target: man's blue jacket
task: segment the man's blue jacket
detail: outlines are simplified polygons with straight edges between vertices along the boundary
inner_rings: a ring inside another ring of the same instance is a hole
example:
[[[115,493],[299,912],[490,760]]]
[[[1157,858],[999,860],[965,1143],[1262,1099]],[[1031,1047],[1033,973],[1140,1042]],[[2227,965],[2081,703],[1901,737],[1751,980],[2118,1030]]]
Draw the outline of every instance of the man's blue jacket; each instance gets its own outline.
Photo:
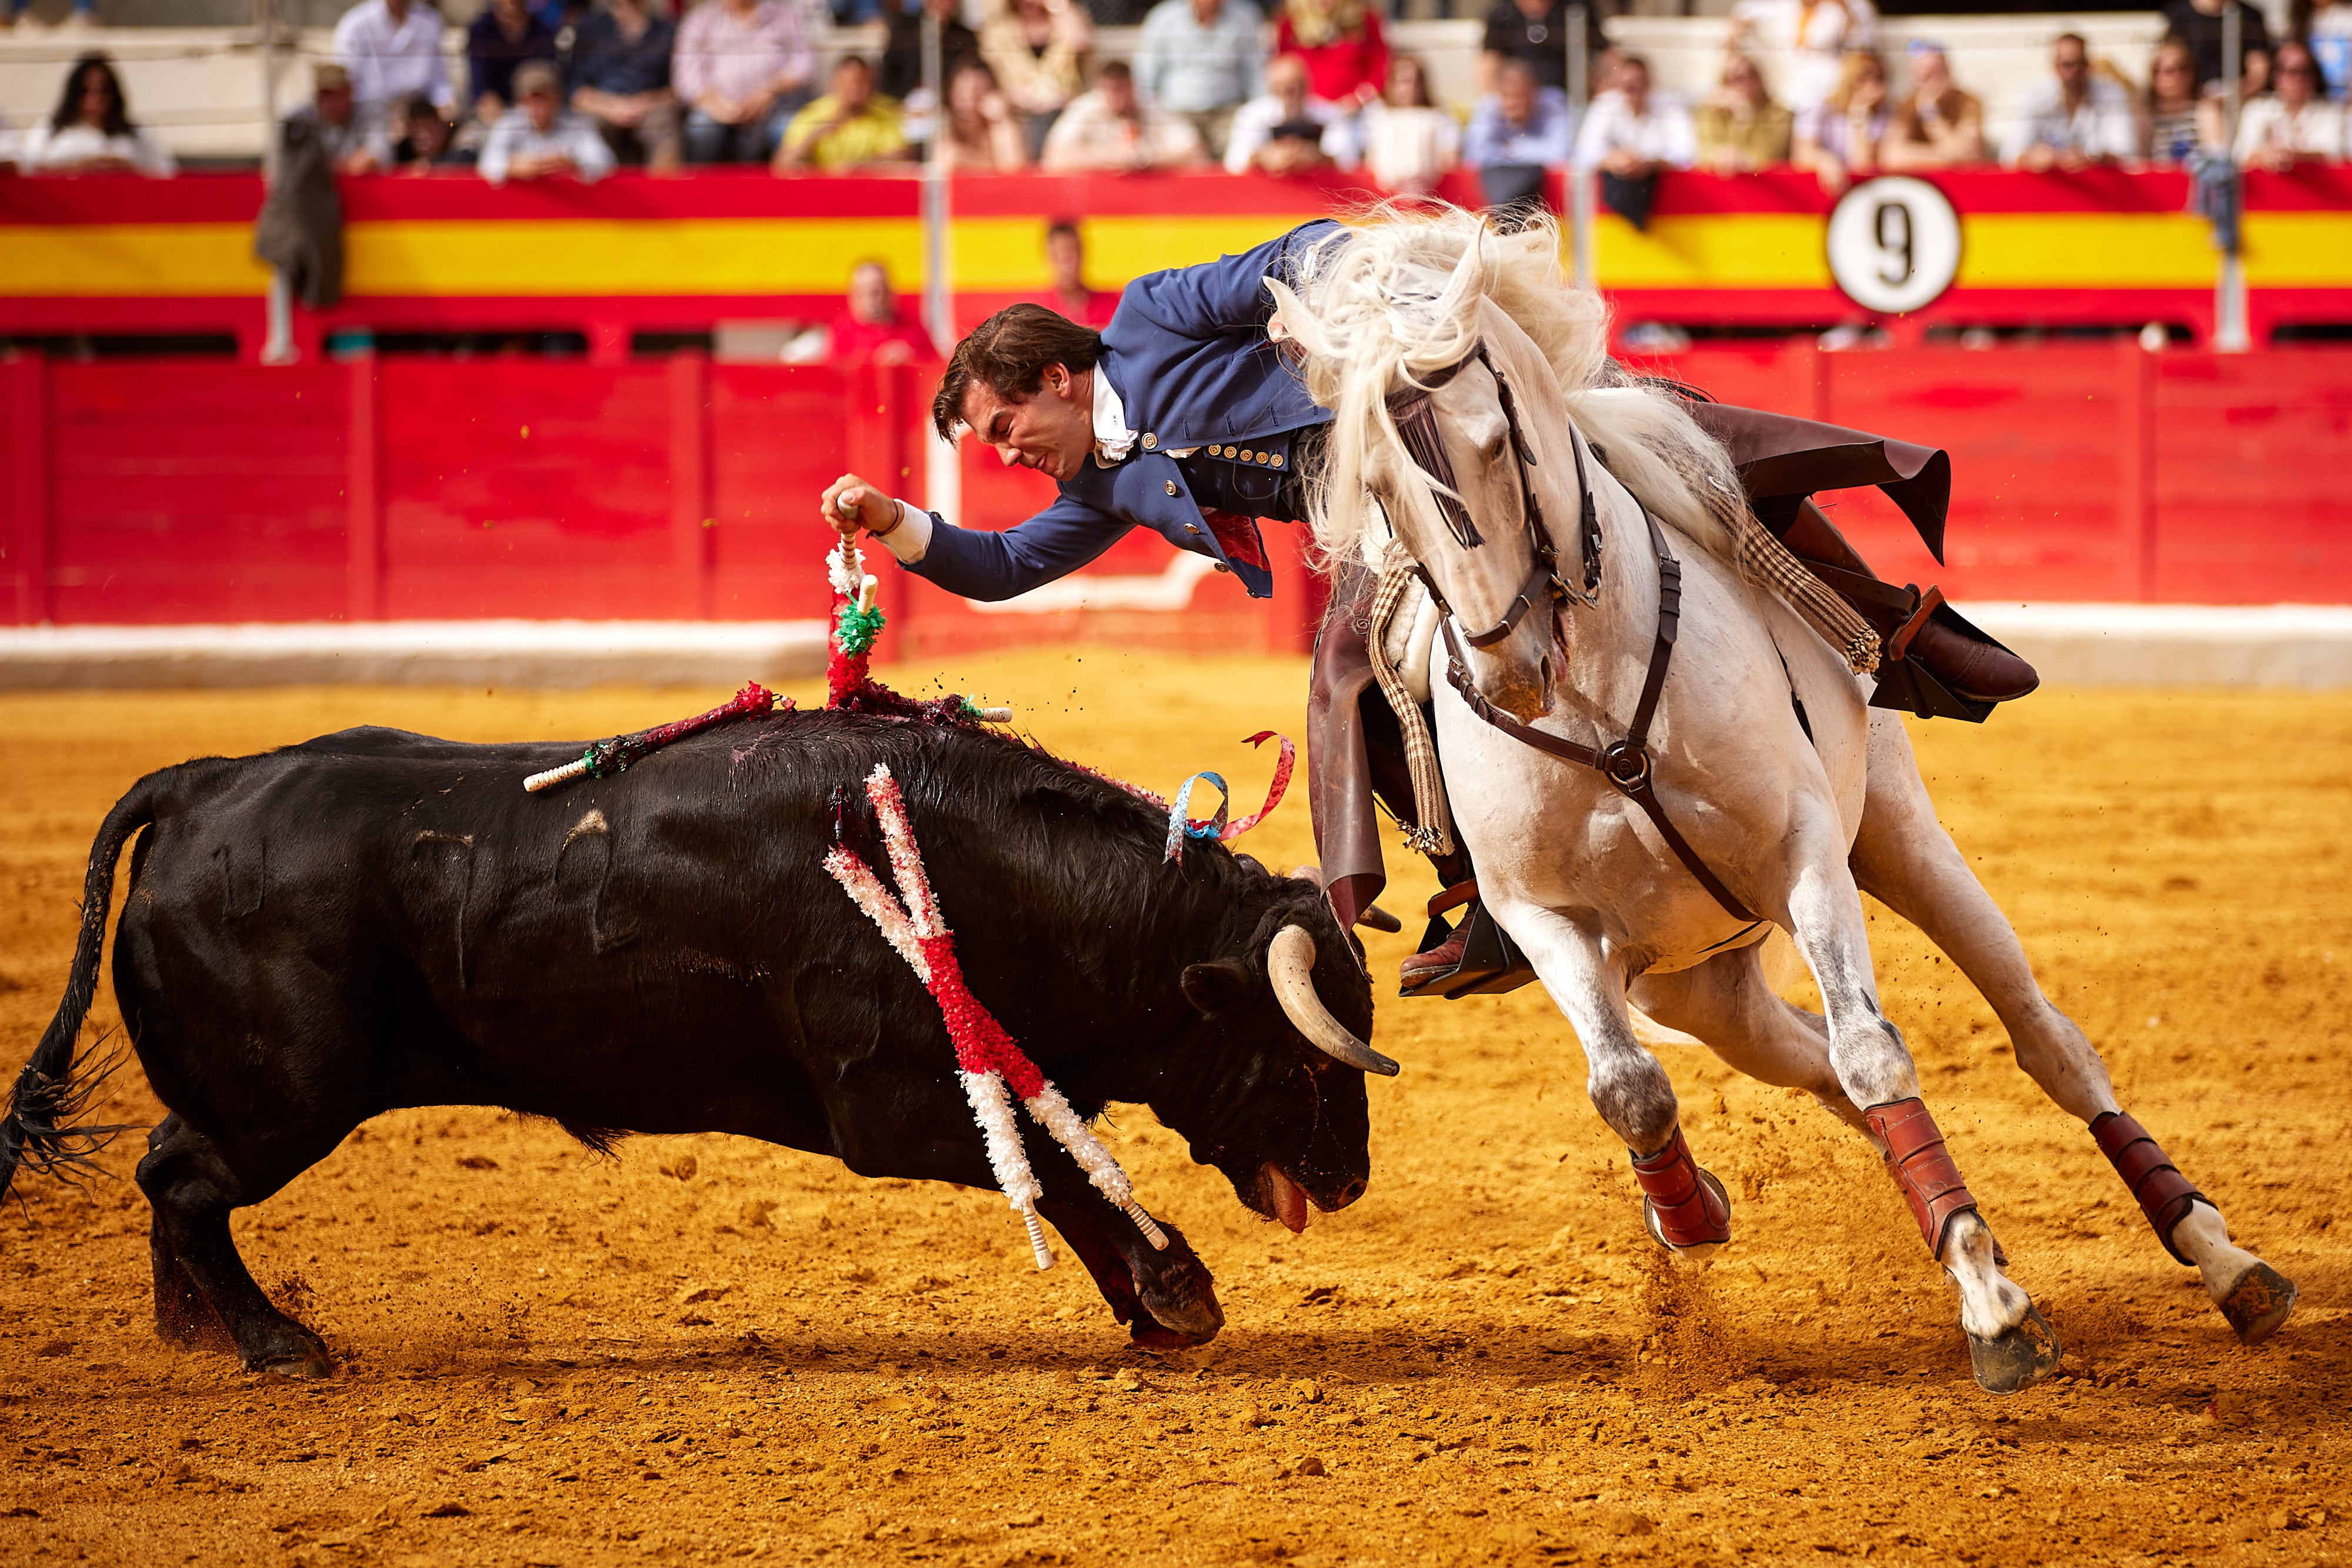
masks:
[[[1265,515],[1290,465],[1292,434],[1329,421],[1266,335],[1274,302],[1263,281],[1271,275],[1289,283],[1298,255],[1338,229],[1330,220],[1318,220],[1237,256],[1145,276],[1129,284],[1107,330],[1097,370],[1118,393],[1138,444],[1127,460],[1105,468],[1092,458],[1045,511],[1003,532],[954,528],[935,522],[925,555],[907,570],[961,597],[985,601],[1007,599],[1087,565],[1135,526],[1150,528],[1176,546],[1227,564],[1252,597],[1271,597],[1273,578],[1265,567],[1229,556],[1201,514],[1204,505],[1246,516]],[[1169,452],[1198,448],[1189,476]],[[1195,496],[1194,476],[1215,493]]]

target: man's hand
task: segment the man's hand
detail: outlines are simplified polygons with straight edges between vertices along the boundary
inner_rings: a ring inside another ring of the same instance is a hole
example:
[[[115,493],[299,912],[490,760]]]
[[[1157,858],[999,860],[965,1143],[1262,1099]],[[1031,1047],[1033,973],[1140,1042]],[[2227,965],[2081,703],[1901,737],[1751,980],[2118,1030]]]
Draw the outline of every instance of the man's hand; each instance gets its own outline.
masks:
[[[888,531],[898,524],[897,502],[854,474],[845,474],[824,490],[820,505],[825,521],[845,538],[853,538],[861,527],[870,531]]]

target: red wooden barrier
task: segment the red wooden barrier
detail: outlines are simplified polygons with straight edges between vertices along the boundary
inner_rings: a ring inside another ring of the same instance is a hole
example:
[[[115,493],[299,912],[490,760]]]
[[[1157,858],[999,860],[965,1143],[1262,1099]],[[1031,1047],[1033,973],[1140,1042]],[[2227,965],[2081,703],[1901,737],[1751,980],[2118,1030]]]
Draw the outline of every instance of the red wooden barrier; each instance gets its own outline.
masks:
[[[467,617],[768,619],[819,613],[817,563],[831,534],[814,506],[821,486],[847,468],[921,498],[929,374],[917,368],[838,370],[714,364],[686,356],[610,367],[533,361],[377,360],[274,371],[213,361],[0,363],[1,549],[15,622],[163,622]],[[2232,356],[2103,348],[1823,354],[1810,348],[1694,352],[1660,366],[1718,395],[1947,447],[1957,476],[1947,566],[1938,568],[1874,491],[1835,497],[1839,520],[1891,577],[1941,583],[1959,600],[2352,602],[2352,352],[2311,350]],[[910,653],[1067,639],[1205,650],[1305,646],[1318,603],[1290,528],[1268,527],[1282,580],[1271,607],[1143,532],[1123,538],[1081,577],[1014,607],[973,606],[891,571],[881,574]],[[966,525],[1007,527],[1044,502],[1051,486],[968,447],[963,464]]]

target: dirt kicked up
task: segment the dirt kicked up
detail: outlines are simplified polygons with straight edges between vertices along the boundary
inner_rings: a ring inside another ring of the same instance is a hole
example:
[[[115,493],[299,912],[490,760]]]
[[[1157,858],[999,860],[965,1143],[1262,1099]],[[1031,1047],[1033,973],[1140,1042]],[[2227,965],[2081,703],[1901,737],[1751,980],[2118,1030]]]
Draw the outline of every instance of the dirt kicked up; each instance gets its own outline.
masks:
[[[26,1176],[0,1232],[0,1562],[573,1564],[623,1562],[1415,1564],[1439,1563],[2323,1563],[2351,1560],[2352,1230],[2334,1212],[2351,1186],[2344,821],[2352,802],[2352,697],[2042,694],[1978,729],[1937,723],[1916,733],[1943,816],[2021,931],[2045,987],[2105,1051],[2125,1102],[2304,1297],[2294,1321],[2260,1350],[2240,1348],[2189,1272],[2165,1256],[2089,1139],[2018,1072],[1992,1014],[1911,929],[1875,911],[1880,980],[1964,1172],[2067,1353],[2063,1380],[1997,1401],[1973,1385],[1952,1301],[1894,1189],[1861,1142],[1801,1097],[1749,1084],[1696,1051],[1669,1058],[1692,1147],[1734,1197],[1734,1242],[1705,1273],[1668,1270],[1645,1238],[1626,1158],[1587,1104],[1574,1038],[1538,989],[1454,1004],[1390,998],[1407,936],[1370,938],[1382,995],[1376,1043],[1406,1071],[1371,1083],[1373,1177],[1365,1199],[1296,1238],[1240,1210],[1223,1182],[1140,1113],[1115,1113],[1113,1144],[1150,1206],[1181,1222],[1216,1276],[1229,1326],[1212,1347],[1165,1360],[1133,1352],[1076,1263],[1034,1274],[1017,1223],[993,1194],[853,1177],[830,1161],[722,1137],[634,1140],[606,1161],[548,1126],[468,1108],[385,1114],[234,1228],[255,1275],[344,1361],[335,1381],[306,1385],[247,1375],[226,1354],[166,1347],[151,1333],[144,1199],[126,1179],[81,1193]],[[366,720],[468,738],[604,736],[700,710],[715,693],[616,691],[559,695],[346,689],[0,698],[0,1017],[9,1078],[55,1008],[72,946],[82,865],[100,816],[141,772],[197,754],[247,752]],[[1192,663],[1056,652],[938,670],[946,685],[1011,702],[1046,745],[1164,791],[1196,768],[1223,770],[1252,810],[1270,765],[1239,738],[1265,727],[1303,733],[1300,661]],[[1307,810],[1297,794],[1244,844],[1273,865],[1310,858]],[[120,1075],[105,1120],[159,1117],[135,1061]],[[1420,861],[1392,850],[1401,915],[1432,891]],[[137,1134],[105,1156],[127,1178]]]

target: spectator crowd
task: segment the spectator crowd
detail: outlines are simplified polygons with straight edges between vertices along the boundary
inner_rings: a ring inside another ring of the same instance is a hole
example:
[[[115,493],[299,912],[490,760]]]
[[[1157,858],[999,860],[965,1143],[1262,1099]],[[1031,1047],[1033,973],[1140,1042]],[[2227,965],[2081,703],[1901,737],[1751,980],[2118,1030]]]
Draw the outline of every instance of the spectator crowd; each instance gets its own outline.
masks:
[[[1496,204],[1540,199],[1549,172],[1567,167],[1597,177],[1602,202],[1640,226],[1660,172],[1695,168],[1727,174],[1794,165],[1837,191],[1859,175],[1999,161],[2029,171],[2220,160],[2271,170],[2347,157],[2346,94],[2352,89],[2352,0],[2295,0],[2289,34],[2276,38],[2249,0],[2167,0],[2167,33],[2140,83],[2069,32],[2052,41],[2047,75],[1998,132],[1937,45],[1915,38],[1902,53],[1902,91],[1881,52],[1873,0],[1736,0],[1717,87],[1695,105],[1653,87],[1648,65],[1591,27],[1593,98],[1578,114],[1567,98],[1566,0],[1495,0],[1486,20],[1475,102],[1440,105],[1420,60],[1391,49],[1376,0],[1159,0],[1143,15],[1132,61],[1097,58],[1094,23],[1081,0],[488,0],[467,27],[462,81],[444,55],[445,18],[427,0],[360,0],[342,15],[302,120],[340,172],[425,172],[472,164],[487,181],[594,180],[625,163],[663,172],[722,162],[828,172],[906,162],[938,148],[956,168],[1116,172],[1213,165],[1278,175],[1343,170],[1398,193],[1424,193],[1461,162]],[[29,172],[173,172],[173,157],[135,120],[111,63],[93,53],[71,67],[54,112],[20,133],[0,130],[0,162]],[[2242,18],[2242,111],[2231,131],[2221,80],[2226,7]],[[880,51],[820,67],[828,25],[880,22]],[[945,101],[930,102],[921,64],[925,11],[940,24]]]

